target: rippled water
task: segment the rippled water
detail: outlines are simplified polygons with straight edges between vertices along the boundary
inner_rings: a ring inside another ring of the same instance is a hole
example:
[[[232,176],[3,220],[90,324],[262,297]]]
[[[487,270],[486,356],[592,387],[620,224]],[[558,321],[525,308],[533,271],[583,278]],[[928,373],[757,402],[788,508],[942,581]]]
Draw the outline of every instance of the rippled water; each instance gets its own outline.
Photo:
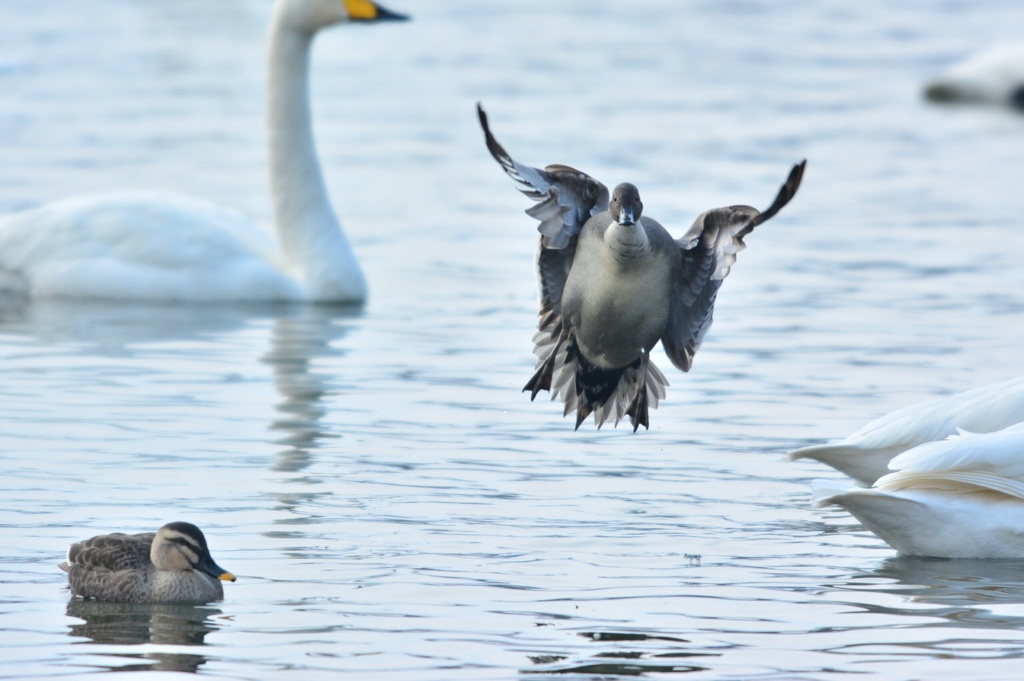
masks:
[[[334,30],[318,40],[314,81],[317,132],[332,195],[368,272],[373,298],[363,310],[310,307],[190,307],[6,301],[0,308],[0,661],[0,678],[80,676],[106,671],[176,670],[236,679],[461,679],[650,677],[698,679],[1019,678],[1024,647],[1024,566],[1016,562],[903,559],[840,511],[810,509],[807,480],[838,474],[783,458],[790,448],[846,433],[898,406],[1022,373],[1024,117],[996,109],[931,107],[919,98],[920,82],[965,52],[1024,33],[1024,11],[1005,1],[886,3],[612,2],[406,3],[414,23]],[[0,210],[13,211],[77,192],[153,186],[204,196],[268,222],[262,124],[262,44],[270,2],[99,2],[8,0],[0,6]],[[690,374],[668,373],[672,385],[648,432],[574,430],[558,406],[518,392],[532,370],[534,231],[521,198],[485,152],[473,109],[477,99],[487,105],[496,134],[523,162],[574,164],[612,184],[627,178],[642,187],[647,212],[679,232],[705,207],[740,202],[767,205],[792,162],[809,158],[804,188],[782,215],[753,234],[720,296],[715,325]],[[203,526],[218,562],[239,576],[223,602],[202,607],[115,606],[70,601],[57,564],[70,541],[113,530],[149,531],[174,518]]]

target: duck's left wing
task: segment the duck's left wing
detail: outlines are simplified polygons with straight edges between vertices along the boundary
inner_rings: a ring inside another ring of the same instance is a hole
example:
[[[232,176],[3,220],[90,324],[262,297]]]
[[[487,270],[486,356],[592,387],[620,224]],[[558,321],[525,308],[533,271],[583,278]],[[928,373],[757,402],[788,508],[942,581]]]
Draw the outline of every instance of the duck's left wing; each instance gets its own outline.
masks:
[[[718,290],[736,259],[736,254],[746,246],[742,239],[756,227],[776,215],[795,195],[802,179],[806,160],[794,166],[771,206],[763,212],[749,206],[740,205],[709,210],[699,216],[685,235],[677,240],[681,261],[673,286],[670,315],[662,343],[672,363],[682,371],[688,371],[692,365],[693,358],[712,323],[713,309]]]

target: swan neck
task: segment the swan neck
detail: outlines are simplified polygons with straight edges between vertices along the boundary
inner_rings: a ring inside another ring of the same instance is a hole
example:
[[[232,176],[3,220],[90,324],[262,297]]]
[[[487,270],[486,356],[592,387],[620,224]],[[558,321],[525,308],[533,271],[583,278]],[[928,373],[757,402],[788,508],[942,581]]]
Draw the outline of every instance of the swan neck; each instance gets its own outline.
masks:
[[[310,52],[313,36],[275,20],[271,28],[268,73],[268,124],[271,185],[274,208],[275,224],[282,247],[288,256],[295,239],[292,233],[296,226],[314,219],[333,217],[316,151],[312,128],[309,94],[309,70]]]
[[[286,3],[277,2],[270,29],[268,58],[267,108],[270,186],[276,235],[286,264],[302,277],[314,298],[337,298],[361,299],[365,294],[365,281],[331,205],[317,154],[311,121],[309,66],[314,33],[288,22],[283,10]]]

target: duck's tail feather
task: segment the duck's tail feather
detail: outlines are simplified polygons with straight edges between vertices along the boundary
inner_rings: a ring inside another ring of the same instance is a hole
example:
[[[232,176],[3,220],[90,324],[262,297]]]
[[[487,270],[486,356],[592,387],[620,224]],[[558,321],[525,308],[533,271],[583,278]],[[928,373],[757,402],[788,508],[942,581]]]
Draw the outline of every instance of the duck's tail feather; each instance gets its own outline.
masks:
[[[574,337],[570,335],[549,346],[551,354],[541,356],[538,362],[538,372],[526,387],[532,391],[541,376],[548,379],[547,388],[551,390],[553,400],[560,396],[564,405],[564,416],[576,411],[576,430],[592,414],[598,428],[610,420],[616,425],[628,414],[635,430],[641,425],[647,426],[647,408],[656,408],[664,396],[668,381],[662,372],[650,361],[643,363],[639,360],[625,367],[616,369],[604,369],[587,360],[580,351]],[[638,399],[642,388],[647,399]],[[645,372],[646,380],[641,381],[641,372]]]

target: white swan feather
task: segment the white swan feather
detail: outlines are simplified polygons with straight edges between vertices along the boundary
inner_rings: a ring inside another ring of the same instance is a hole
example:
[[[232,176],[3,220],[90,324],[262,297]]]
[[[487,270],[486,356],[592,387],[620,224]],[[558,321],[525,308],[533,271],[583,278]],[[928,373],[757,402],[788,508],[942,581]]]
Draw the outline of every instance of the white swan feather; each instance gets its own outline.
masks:
[[[1024,423],[997,432],[981,434],[963,432],[940,442],[927,443],[896,457],[890,465],[894,472],[880,478],[872,488],[848,487],[842,488],[833,483],[815,483],[811,488],[817,506],[836,505],[846,510],[874,533],[903,554],[949,558],[1024,558]]]
[[[925,87],[925,96],[930,100],[940,102],[968,102],[1007,105],[1024,108],[1024,44],[1005,44],[995,46],[954,64],[948,69],[928,82]]]
[[[870,422],[843,439],[797,449],[788,455],[791,460],[807,458],[820,461],[869,486],[889,471],[889,462],[896,456],[921,444],[940,440],[956,433],[958,428],[977,433],[993,432],[1024,421],[1024,376],[927,402],[904,407]]]

